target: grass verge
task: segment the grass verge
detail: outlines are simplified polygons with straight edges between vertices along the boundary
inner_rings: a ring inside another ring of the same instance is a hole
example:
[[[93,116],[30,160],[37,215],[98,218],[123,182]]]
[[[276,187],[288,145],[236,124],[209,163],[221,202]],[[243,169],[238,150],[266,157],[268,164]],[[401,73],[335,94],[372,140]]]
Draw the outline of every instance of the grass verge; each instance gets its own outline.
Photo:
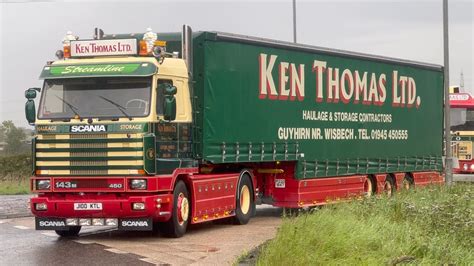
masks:
[[[264,247],[257,261],[257,265],[375,265],[409,263],[431,265],[449,264],[466,265],[474,265],[474,186],[457,184],[451,187],[435,186],[401,193],[392,198],[370,199],[327,206],[313,213],[285,219],[276,237]]]
[[[21,179],[19,180],[0,180],[0,195],[15,195],[26,194],[30,193],[30,189],[29,180]]]

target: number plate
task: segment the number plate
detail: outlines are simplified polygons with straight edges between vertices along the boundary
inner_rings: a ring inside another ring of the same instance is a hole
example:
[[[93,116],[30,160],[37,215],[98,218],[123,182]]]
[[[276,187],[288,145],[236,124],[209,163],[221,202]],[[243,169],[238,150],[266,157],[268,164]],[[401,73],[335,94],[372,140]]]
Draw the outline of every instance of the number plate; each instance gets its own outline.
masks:
[[[102,203],[74,203],[74,210],[102,210]]]

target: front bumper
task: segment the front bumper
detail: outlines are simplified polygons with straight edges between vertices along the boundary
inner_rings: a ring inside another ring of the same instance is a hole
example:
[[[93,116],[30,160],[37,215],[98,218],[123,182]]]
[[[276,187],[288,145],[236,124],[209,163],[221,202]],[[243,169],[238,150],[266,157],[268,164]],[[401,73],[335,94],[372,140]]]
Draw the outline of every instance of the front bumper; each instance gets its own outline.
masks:
[[[172,202],[173,198],[172,194],[148,195],[133,195],[99,194],[86,194],[82,195],[78,194],[71,195],[53,194],[49,194],[45,193],[31,199],[30,203],[32,212],[36,217],[51,218],[144,218],[150,218],[154,221],[166,221],[170,219],[173,204]],[[75,210],[74,203],[101,203],[102,207],[100,210]],[[132,207],[133,203],[144,203],[145,207],[143,210],[134,210]],[[37,204],[47,205],[45,210],[36,210]]]
[[[83,226],[95,226],[93,227],[102,226],[117,227],[118,230],[129,231],[148,231],[153,230],[153,222],[152,218],[119,218],[121,219],[113,218],[59,218],[39,217],[35,217],[35,226],[36,230],[60,230],[58,231],[68,230],[72,227]],[[97,224],[99,222],[102,224]]]

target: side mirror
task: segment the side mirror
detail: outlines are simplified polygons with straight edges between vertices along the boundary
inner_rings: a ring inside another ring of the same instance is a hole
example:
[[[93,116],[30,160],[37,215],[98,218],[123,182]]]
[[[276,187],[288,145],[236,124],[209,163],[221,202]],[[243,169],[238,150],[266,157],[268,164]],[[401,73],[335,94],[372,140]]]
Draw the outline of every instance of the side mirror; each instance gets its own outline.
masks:
[[[27,101],[25,105],[25,115],[27,120],[30,125],[34,124],[36,119],[36,111],[34,99],[36,98],[37,91],[40,92],[40,88],[30,88],[25,91],[25,96],[27,99]]]
[[[172,121],[176,119],[176,100],[174,95],[178,92],[176,87],[169,84],[170,85],[165,88],[164,95],[165,95],[163,113],[164,111],[164,119],[170,121]]]

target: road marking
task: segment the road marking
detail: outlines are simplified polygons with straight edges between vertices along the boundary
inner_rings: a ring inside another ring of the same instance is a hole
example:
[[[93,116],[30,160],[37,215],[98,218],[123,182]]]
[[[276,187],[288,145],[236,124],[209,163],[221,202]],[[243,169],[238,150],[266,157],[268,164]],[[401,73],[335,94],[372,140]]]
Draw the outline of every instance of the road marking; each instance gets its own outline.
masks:
[[[56,233],[52,232],[42,232],[44,233],[40,233],[46,236],[52,237],[56,237],[58,235]]]
[[[74,242],[82,244],[93,244],[95,243],[91,241],[79,240],[73,240]]]
[[[128,252],[113,248],[106,248],[108,249],[104,249],[107,251],[118,254],[126,254],[130,252]]]
[[[139,260],[149,263],[157,265],[163,264],[161,265],[167,265],[167,264],[160,261],[155,260],[150,258],[140,258]]]
[[[30,229],[29,227],[23,226],[17,225],[19,226],[14,226],[15,228],[23,230]]]

